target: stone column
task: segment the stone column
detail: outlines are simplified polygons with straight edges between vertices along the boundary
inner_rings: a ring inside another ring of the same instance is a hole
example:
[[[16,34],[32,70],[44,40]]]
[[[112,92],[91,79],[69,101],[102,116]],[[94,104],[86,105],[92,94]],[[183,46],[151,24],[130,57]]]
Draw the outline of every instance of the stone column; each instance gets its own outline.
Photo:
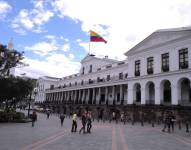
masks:
[[[123,92],[123,85],[120,85],[120,103],[123,99],[124,101]]]
[[[86,102],[87,105],[89,102],[90,90],[91,89],[87,89]]]
[[[81,90],[79,90],[78,102],[78,104],[80,100],[81,102]]]
[[[155,105],[160,105],[161,101],[162,96],[161,98],[161,92],[160,85],[155,85]]]
[[[82,94],[82,104],[84,102],[85,98],[85,89],[81,90],[83,91]]]
[[[108,99],[108,87],[105,87],[105,103],[107,103]]]
[[[92,101],[92,105],[94,103],[95,97],[95,88],[93,88]]]
[[[112,101],[113,99],[112,103],[115,99],[115,103],[116,103],[116,99],[115,94],[116,96],[115,90],[115,86],[113,86],[112,89]]]
[[[127,95],[128,93],[127,98],[128,96],[127,104],[133,104],[133,85],[132,84],[128,84],[128,90]]]
[[[176,80],[174,84],[174,82],[172,83],[171,81],[171,94],[172,98],[171,96],[172,100],[172,105],[178,105],[178,96],[179,98],[178,93],[178,86],[176,82]]]
[[[146,102],[146,92],[145,85],[141,85],[141,104],[145,104]]]

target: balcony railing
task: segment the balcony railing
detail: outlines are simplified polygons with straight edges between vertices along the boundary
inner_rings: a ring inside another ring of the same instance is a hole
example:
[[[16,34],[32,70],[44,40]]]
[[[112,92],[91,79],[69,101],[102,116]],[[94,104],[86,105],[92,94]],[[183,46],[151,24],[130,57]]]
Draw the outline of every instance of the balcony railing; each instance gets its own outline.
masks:
[[[188,62],[180,62],[179,64],[179,68],[182,69],[187,69],[188,67]]]
[[[80,86],[94,84],[104,83],[107,82],[105,83],[110,82],[117,81],[127,79],[123,77],[125,76],[122,77],[124,78],[119,78],[119,76],[111,76],[109,81],[108,79],[107,81],[107,78],[101,78],[92,80],[94,79],[92,79],[87,81],[79,82],[77,84],[73,83],[75,84],[71,84],[71,86],[67,85],[69,86],[64,85],[66,86],[56,87],[55,87],[51,89],[49,88],[50,89],[46,89],[46,91],[51,90],[62,89],[67,87],[71,87]]]
[[[153,68],[148,68],[147,71],[148,74],[153,74]]]
[[[135,71],[135,76],[140,76],[140,71]]]
[[[169,66],[162,66],[162,71],[164,72],[168,72],[169,70]]]

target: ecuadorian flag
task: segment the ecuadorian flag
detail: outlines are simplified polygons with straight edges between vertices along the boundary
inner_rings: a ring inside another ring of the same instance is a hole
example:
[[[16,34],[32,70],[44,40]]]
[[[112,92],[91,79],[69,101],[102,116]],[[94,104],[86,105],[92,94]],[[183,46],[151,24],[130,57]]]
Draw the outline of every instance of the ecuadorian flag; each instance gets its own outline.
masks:
[[[90,41],[93,42],[102,42],[107,43],[107,41],[98,34],[95,32],[91,30],[90,31]]]

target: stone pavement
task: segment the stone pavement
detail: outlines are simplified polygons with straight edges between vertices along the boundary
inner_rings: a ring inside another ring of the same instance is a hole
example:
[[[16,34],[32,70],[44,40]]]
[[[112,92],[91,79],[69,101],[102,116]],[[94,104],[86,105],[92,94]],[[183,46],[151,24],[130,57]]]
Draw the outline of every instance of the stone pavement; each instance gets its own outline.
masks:
[[[31,123],[6,123],[0,124],[0,150],[191,150],[191,133],[186,133],[185,129],[179,130],[176,128],[174,133],[167,133],[161,132],[162,126],[157,125],[153,128],[150,124],[146,124],[142,127],[139,122],[133,126],[129,122],[125,125],[120,123],[116,124],[107,122],[105,123],[94,121],[93,124],[92,134],[87,134],[71,133],[71,127],[72,121],[68,118],[65,119],[63,127],[60,126],[60,121],[58,116],[52,116],[48,119],[46,119],[46,115],[42,114],[38,114],[38,121],[32,129]],[[81,128],[81,123],[78,119],[78,129]]]

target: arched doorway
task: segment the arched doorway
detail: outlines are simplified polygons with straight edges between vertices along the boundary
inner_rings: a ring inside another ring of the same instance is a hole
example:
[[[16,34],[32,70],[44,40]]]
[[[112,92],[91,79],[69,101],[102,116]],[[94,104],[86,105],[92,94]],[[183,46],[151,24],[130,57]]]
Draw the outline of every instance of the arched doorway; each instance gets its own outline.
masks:
[[[168,80],[163,80],[161,83],[160,90],[161,88],[161,103],[164,104],[171,104],[172,100],[171,89],[171,82]]]
[[[147,82],[145,90],[146,90],[146,104],[154,104],[155,102],[155,86],[153,82],[149,81],[150,82]]]
[[[178,98],[179,104],[186,106],[187,105],[191,105],[191,83],[189,79],[187,78],[181,78],[178,82]]]
[[[141,101],[141,85],[138,83],[137,82],[134,86],[133,91],[133,99],[134,103],[140,103]]]

